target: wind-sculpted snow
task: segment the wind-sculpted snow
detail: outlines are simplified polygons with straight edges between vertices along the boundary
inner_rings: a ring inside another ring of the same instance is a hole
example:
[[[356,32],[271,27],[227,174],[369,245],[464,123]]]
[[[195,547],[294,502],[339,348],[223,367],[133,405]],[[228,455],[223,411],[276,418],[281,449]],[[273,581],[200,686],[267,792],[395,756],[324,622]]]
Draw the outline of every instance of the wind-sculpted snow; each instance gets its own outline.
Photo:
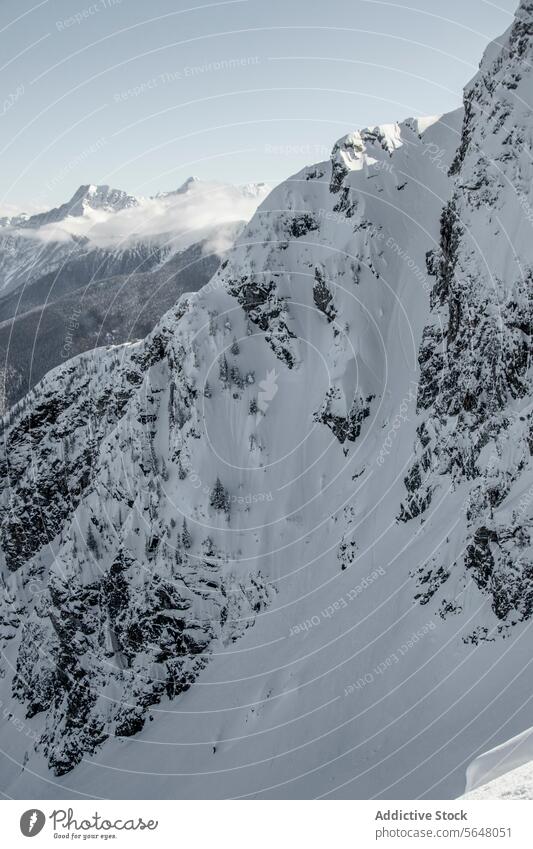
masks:
[[[531,739],[532,735],[532,728],[527,728],[524,732],[488,751],[484,752],[469,765],[466,774],[466,785],[464,798],[499,799],[533,799],[533,768]]]
[[[440,118],[416,119],[350,133],[334,145],[331,160],[309,166],[270,192],[209,283],[170,310],[144,342],[86,353],[47,376],[5,419],[2,512],[4,596],[0,622],[3,643],[2,702],[8,714],[0,740],[9,762],[6,793],[16,797],[84,794],[117,797],[453,797],[462,792],[465,767],[477,754],[528,727],[529,671],[531,481],[528,299],[531,240],[524,205],[530,191],[531,4],[525,2],[503,48],[492,46],[465,97],[466,108]],[[13,715],[27,734],[8,735]]]

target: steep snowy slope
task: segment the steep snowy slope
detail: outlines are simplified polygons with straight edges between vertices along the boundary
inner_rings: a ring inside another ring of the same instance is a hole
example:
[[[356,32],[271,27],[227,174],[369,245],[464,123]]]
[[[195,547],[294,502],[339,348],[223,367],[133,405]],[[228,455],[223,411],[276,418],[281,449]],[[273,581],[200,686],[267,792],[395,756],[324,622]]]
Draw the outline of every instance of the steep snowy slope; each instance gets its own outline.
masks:
[[[5,419],[2,512],[4,595],[1,617],[4,793],[19,798],[87,795],[111,797],[455,797],[463,791],[465,767],[476,755],[530,726],[531,677],[529,640],[527,508],[515,536],[511,510],[530,473],[527,442],[516,439],[527,420],[526,291],[513,269],[528,266],[530,244],[516,191],[524,186],[531,127],[530,110],[533,4],[525,1],[502,49],[492,45],[465,96],[466,112],[353,132],[336,143],[330,160],[305,169],[269,194],[210,283],[172,308],[144,342],[84,355],[48,375]],[[496,303],[501,313],[499,355],[489,360]],[[498,457],[486,472],[485,451]]]

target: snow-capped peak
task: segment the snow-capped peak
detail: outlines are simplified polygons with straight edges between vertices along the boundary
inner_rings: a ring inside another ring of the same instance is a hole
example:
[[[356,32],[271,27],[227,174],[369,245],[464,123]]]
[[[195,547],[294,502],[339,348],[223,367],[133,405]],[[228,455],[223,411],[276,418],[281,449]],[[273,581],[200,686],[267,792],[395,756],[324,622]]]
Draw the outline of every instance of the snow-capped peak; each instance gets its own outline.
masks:
[[[70,211],[70,215],[83,215],[87,209],[101,209],[109,212],[113,212],[139,205],[139,200],[135,197],[122,190],[113,188],[106,184],[100,185],[89,184],[80,186],[69,202]]]
[[[185,193],[193,187],[195,183],[200,183],[201,181],[199,177],[194,175],[190,175],[176,191],[177,194]]]
[[[62,222],[69,218],[81,218],[92,210],[110,213],[115,213],[139,205],[139,200],[126,192],[106,185],[87,184],[80,186],[69,200],[57,207],[45,212],[33,215],[22,221],[18,220],[16,226],[35,229],[40,228],[48,224]]]
[[[351,171],[358,171],[368,166],[374,166],[378,163],[386,163],[397,149],[403,145],[406,132],[413,133],[420,138],[428,129],[439,121],[442,116],[438,115],[420,118],[409,118],[400,123],[391,123],[378,125],[351,132],[341,137],[334,146],[331,155],[332,169],[331,190],[335,192],[340,190],[344,178]]]

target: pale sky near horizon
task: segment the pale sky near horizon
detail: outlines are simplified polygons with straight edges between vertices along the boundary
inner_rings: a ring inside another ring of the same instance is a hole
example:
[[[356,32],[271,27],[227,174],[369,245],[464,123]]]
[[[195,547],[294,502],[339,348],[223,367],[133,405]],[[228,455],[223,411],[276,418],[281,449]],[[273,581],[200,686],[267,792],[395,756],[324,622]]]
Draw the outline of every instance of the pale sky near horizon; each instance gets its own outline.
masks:
[[[2,91],[0,99],[0,214],[51,207],[67,200],[81,183],[107,183],[135,194],[146,195],[175,188],[190,175],[237,183],[256,181],[278,182],[308,164],[326,158],[335,140],[351,129],[421,115],[442,113],[460,106],[462,88],[475,72],[485,45],[509,27],[518,0],[406,0],[330,0],[315,3],[303,0],[232,0],[228,2],[145,0],[0,0]]]

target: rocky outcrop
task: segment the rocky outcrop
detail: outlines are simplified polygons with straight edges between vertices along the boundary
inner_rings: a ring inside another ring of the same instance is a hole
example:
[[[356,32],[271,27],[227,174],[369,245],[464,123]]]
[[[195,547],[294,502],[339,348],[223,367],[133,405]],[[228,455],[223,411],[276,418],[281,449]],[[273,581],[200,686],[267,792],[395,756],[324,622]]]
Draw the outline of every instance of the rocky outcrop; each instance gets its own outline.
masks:
[[[531,292],[533,261],[531,250],[530,182],[531,110],[532,77],[530,59],[533,49],[533,4],[524,2],[503,41],[489,47],[477,75],[465,91],[465,111],[461,140],[451,170],[454,180],[452,198],[442,212],[439,249],[428,254],[428,272],[435,278],[431,298],[434,319],[425,329],[419,356],[421,373],[417,407],[422,417],[416,451],[417,458],[405,480],[408,493],[399,518],[406,520],[425,515],[438,493],[448,486],[463,493],[463,511],[466,521],[463,555],[453,563],[455,571],[463,566],[481,592],[488,595],[496,618],[513,623],[531,617],[531,579],[533,556],[530,539],[532,516],[529,504],[519,506],[531,472]],[[422,582],[434,585],[436,576],[451,572],[443,567],[448,556],[443,552],[438,567],[428,567]]]

